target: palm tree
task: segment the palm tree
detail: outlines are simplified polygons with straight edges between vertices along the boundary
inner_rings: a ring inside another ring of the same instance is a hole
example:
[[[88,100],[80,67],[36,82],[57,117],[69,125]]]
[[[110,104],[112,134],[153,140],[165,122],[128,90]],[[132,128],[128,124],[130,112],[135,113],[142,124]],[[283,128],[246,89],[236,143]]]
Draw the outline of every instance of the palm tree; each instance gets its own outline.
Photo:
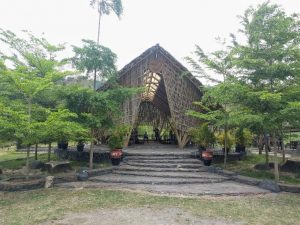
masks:
[[[97,44],[98,46],[94,47],[92,47],[93,43],[91,42],[87,43],[91,45],[91,50],[96,50],[94,49],[102,50],[105,54],[105,49],[103,46],[99,46],[100,32],[101,19],[102,15],[108,15],[112,12],[117,15],[119,19],[123,11],[122,1],[120,0],[90,0],[90,6],[94,7],[96,6],[98,10],[99,16],[98,23]],[[92,170],[93,166],[93,141],[91,141],[90,152],[90,161],[89,166]],[[106,54],[103,55],[103,57],[107,56],[109,57],[103,60],[107,60],[108,58],[110,62],[111,61],[114,65],[114,58],[115,58],[113,54],[107,51],[106,52],[107,53],[109,53],[110,57]],[[96,83],[97,69],[94,69],[94,90],[96,93]],[[91,133],[93,134],[95,130],[91,129]],[[113,68],[114,66],[110,67],[109,65],[108,68]],[[91,111],[92,115],[95,113]],[[104,71],[99,71],[100,73]],[[100,55],[99,58],[101,58]]]
[[[108,15],[113,11],[118,17],[119,19],[123,12],[122,0],[90,0],[90,4],[92,7],[96,7],[94,6],[97,5],[99,15],[98,24],[97,45],[98,44],[99,44],[100,33],[100,29],[101,19],[102,15]]]

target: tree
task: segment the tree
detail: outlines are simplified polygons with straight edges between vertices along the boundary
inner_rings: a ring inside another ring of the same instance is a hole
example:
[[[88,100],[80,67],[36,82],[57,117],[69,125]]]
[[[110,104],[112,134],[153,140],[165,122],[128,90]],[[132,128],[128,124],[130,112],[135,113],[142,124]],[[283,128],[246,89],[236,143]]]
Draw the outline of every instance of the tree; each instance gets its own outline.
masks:
[[[299,16],[295,14],[288,16],[285,13],[279,6],[267,2],[260,5],[255,9],[250,7],[241,18],[242,20],[242,27],[241,32],[246,36],[246,42],[238,42],[235,35],[231,34],[232,40],[232,44],[222,61],[219,57],[223,50],[215,52],[211,54],[214,58],[210,58],[204,54],[200,47],[197,47],[196,53],[199,58],[200,64],[190,59],[188,59],[192,66],[205,76],[201,63],[216,72],[228,77],[223,83],[214,86],[208,89],[199,105],[202,106],[205,101],[215,103],[214,107],[219,106],[219,110],[227,111],[226,115],[225,126],[230,123],[235,124],[242,121],[266,134],[271,134],[272,140],[282,131],[283,125],[287,122],[291,123],[299,121],[299,103],[299,75],[300,67],[299,60],[300,54],[299,45],[300,41],[299,28]],[[206,108],[207,115],[191,112],[189,112],[195,116],[209,120],[215,121],[218,114],[218,108],[211,113],[211,108]],[[279,176],[277,158],[277,149],[274,148],[275,160],[275,178],[278,182]],[[230,119],[230,115],[234,115],[233,119]],[[291,113],[294,109],[297,113]],[[229,74],[227,68],[231,69]]]
[[[1,53],[1,59],[11,62],[13,69],[4,68],[2,63],[0,74],[0,80],[2,81],[0,85],[4,94],[1,101],[6,107],[10,104],[11,115],[13,115],[13,111],[25,116],[20,116],[21,121],[18,122],[23,125],[13,132],[12,138],[17,138],[23,141],[27,146],[27,170],[29,167],[29,162],[30,146],[37,142],[39,123],[47,118],[42,118],[36,111],[45,111],[46,109],[38,103],[39,95],[44,91],[55,85],[57,81],[70,73],[68,72],[62,72],[58,69],[67,62],[56,60],[56,53],[62,50],[64,46],[55,46],[48,43],[45,39],[36,37],[29,32],[25,32],[27,35],[27,39],[17,37],[13,32],[0,29],[0,41],[7,45],[13,53],[12,55]]]
[[[247,9],[241,19],[242,28],[241,31],[246,37],[246,44],[239,43],[234,39],[235,46],[233,50],[233,62],[240,71],[240,79],[244,81],[250,88],[252,93],[250,95],[252,99],[248,107],[254,113],[260,115],[263,121],[263,132],[270,135],[273,140],[282,132],[283,124],[288,121],[292,123],[296,120],[300,112],[299,107],[300,99],[299,95],[295,96],[295,92],[299,94],[300,58],[300,39],[299,30],[300,24],[299,15],[295,14],[288,16],[281,7],[266,2],[255,8],[251,7]],[[273,148],[275,157],[275,180],[279,181],[279,175],[277,159],[277,148]],[[295,109],[296,114],[290,112]]]
[[[94,73],[94,79],[93,88],[95,92],[97,88],[96,86],[97,82],[96,81],[97,75],[100,76],[102,82],[115,75],[116,75],[117,71],[115,64],[116,62],[116,56],[110,49],[103,46],[97,44],[91,40],[82,40],[83,44],[83,47],[79,47],[73,46],[73,50],[76,55],[71,59],[76,68],[87,73],[87,74]]]
[[[89,166],[92,170],[93,166],[93,147],[97,132],[97,130],[105,124],[111,123],[111,119],[107,118],[107,110],[111,110],[107,106],[105,97],[102,93],[96,92],[96,77],[98,72],[104,83],[104,78],[108,78],[114,76],[116,76],[117,72],[115,67],[116,55],[109,49],[103,46],[101,46],[90,40],[83,40],[84,46],[81,48],[74,46],[73,48],[75,55],[72,59],[75,66],[82,71],[90,72],[94,72],[94,79],[93,92],[88,91],[90,90],[80,88],[79,90],[82,92],[87,101],[84,103],[89,107],[78,109],[83,111],[81,112],[82,116],[82,120],[86,126],[90,128],[90,161]]]
[[[108,131],[118,120],[121,115],[120,108],[121,103],[130,96],[134,93],[136,93],[136,89],[115,87],[106,91],[96,92],[90,89],[74,85],[70,85],[65,88],[65,94],[64,98],[66,107],[72,112],[76,113],[78,117],[76,121],[88,128],[89,132],[88,138],[90,142],[90,164],[89,162],[90,168],[93,168],[93,157],[94,143],[99,137],[99,133],[104,133],[101,131]]]
[[[88,130],[84,128],[81,124],[75,121],[78,117],[77,113],[73,113],[66,109],[58,109],[57,111],[51,112],[47,118],[47,120],[39,124],[39,131],[41,138],[40,140],[45,143],[48,143],[48,162],[51,158],[51,143],[55,141],[59,142],[67,140],[82,140],[87,139],[88,135]]]
[[[1,141],[13,141],[23,135],[24,124],[27,120],[27,115],[22,112],[18,112],[14,110],[2,103],[0,103],[0,133]]]
[[[101,19],[103,15],[108,15],[113,11],[118,17],[119,19],[123,12],[122,0],[90,0],[90,4],[93,8],[94,7],[96,6],[98,11],[99,16],[98,21],[97,43],[98,44],[99,44],[100,36],[100,31]]]
[[[209,54],[205,54],[203,50],[198,46],[196,44],[196,49],[194,53],[197,57],[198,61],[197,61],[190,57],[186,57],[187,62],[191,65],[195,73],[202,78],[212,82],[213,82],[218,84],[212,88],[206,88],[202,101],[197,103],[201,108],[200,112],[193,111],[189,111],[188,114],[199,118],[203,120],[214,124],[224,129],[224,166],[226,167],[228,144],[228,139],[227,135],[228,129],[228,122],[229,112],[231,108],[229,104],[231,104],[231,93],[227,92],[231,90],[227,88],[227,84],[230,85],[233,81],[232,79],[234,71],[232,69],[230,50],[226,49],[213,52]],[[212,70],[215,73],[222,76],[224,80],[219,80],[210,75],[206,73],[206,69]],[[225,42],[222,42],[223,47],[224,46]]]
[[[207,122],[211,125],[219,129],[224,130],[224,135],[222,135],[224,141],[220,142],[224,144],[224,166],[226,167],[227,155],[229,144],[228,130],[233,129],[241,126],[250,127],[257,126],[261,123],[261,119],[258,115],[252,114],[244,104],[247,96],[248,91],[247,86],[239,82],[235,79],[230,78],[224,82],[218,84],[204,89],[204,94],[200,102],[195,102],[196,105],[200,107],[199,111],[188,110],[187,114],[195,117]]]

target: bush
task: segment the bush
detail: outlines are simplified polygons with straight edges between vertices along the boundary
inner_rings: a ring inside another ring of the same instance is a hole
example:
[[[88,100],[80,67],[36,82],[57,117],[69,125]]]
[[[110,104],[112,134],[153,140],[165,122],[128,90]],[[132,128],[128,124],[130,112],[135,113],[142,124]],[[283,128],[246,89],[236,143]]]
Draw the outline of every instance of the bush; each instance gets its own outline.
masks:
[[[123,148],[124,144],[124,138],[125,136],[128,132],[128,127],[123,125],[124,126],[119,126],[112,130],[111,134],[108,140],[108,145],[110,148],[111,149],[119,149]]]
[[[235,133],[235,141],[237,145],[246,147],[247,146],[251,145],[252,142],[254,137],[250,130],[245,128],[238,128]]]
[[[217,143],[224,147],[225,145],[225,132],[223,131],[216,133],[216,137]],[[228,131],[227,134],[227,149],[230,150],[234,143],[235,139],[233,134],[231,133],[233,132]]]
[[[190,131],[190,135],[191,135],[193,141],[200,146],[202,146],[205,148],[209,147],[213,144],[215,143],[215,138],[214,134],[209,128],[208,123],[204,123],[199,127],[195,128]]]

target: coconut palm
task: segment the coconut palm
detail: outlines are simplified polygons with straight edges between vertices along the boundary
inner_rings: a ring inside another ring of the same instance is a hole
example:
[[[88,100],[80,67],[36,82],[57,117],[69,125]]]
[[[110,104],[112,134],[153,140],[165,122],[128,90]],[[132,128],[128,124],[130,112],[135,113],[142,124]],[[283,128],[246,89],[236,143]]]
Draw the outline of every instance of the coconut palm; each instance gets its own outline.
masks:
[[[101,19],[102,15],[108,15],[113,11],[118,17],[119,19],[123,12],[122,0],[90,0],[90,5],[93,7],[97,6],[99,15],[98,26],[97,44],[99,44],[100,33],[100,29]]]

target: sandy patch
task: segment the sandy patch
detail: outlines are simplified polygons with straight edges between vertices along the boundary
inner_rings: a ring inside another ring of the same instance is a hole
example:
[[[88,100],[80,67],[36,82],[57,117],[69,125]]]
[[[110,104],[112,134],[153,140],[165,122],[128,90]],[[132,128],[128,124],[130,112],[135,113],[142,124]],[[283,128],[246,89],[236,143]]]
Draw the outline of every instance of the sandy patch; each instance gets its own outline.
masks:
[[[216,219],[212,219],[197,217],[180,209],[176,208],[166,208],[162,209],[147,207],[142,208],[128,208],[106,209],[100,209],[85,213],[74,213],[66,215],[65,217],[59,220],[52,220],[42,224],[45,225],[242,225],[246,223],[237,223],[224,220]]]

